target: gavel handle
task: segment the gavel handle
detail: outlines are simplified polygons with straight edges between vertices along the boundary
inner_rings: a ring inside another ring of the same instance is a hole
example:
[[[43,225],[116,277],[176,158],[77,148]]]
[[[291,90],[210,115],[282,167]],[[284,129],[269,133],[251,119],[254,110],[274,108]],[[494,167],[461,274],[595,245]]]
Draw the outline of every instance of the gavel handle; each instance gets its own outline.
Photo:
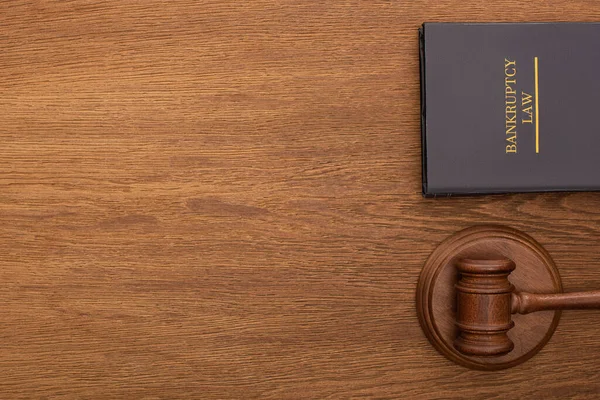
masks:
[[[595,291],[568,293],[546,294],[535,294],[523,292],[519,293],[512,292],[511,305],[511,310],[513,314],[527,314],[533,312],[547,310],[578,309],[600,309],[600,290]]]

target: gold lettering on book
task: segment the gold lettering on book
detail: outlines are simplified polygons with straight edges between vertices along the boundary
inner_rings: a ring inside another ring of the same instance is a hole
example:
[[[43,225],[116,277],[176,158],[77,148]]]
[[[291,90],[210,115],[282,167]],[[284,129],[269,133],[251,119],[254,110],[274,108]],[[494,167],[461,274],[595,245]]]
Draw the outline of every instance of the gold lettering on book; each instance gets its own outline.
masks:
[[[522,124],[533,124],[533,106],[532,95],[522,91],[522,97],[521,101],[522,111],[524,115],[522,119]]]
[[[504,70],[505,74],[505,119],[506,153],[509,154],[517,154],[517,93],[515,89],[517,81],[516,76],[517,71],[516,62],[505,58]]]

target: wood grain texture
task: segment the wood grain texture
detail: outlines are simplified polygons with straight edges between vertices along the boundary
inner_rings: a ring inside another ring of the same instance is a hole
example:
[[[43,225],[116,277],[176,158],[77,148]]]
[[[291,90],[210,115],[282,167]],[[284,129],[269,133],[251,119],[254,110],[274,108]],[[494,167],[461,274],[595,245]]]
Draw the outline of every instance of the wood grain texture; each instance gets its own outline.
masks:
[[[138,398],[142,399],[221,398],[497,398],[597,398],[599,394],[600,312],[566,312],[554,337],[538,356],[515,369],[491,373],[469,371],[446,360],[431,347],[417,323],[414,292],[421,267],[439,242],[461,228],[483,223],[504,223],[529,233],[555,257],[567,292],[600,288],[600,194],[536,194],[425,201],[420,194],[419,96],[417,29],[423,21],[599,21],[600,7],[596,1],[332,1],[26,1],[0,2],[0,313],[0,398]]]

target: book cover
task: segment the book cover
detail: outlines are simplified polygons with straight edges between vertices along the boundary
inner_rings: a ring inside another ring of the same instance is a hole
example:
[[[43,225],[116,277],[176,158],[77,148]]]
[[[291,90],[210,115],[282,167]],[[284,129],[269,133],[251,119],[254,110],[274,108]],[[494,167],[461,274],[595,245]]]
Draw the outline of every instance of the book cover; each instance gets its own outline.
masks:
[[[420,30],[423,173],[423,192],[425,196],[440,196],[497,193],[559,191],[591,191],[600,189],[600,42],[600,23],[425,23]]]

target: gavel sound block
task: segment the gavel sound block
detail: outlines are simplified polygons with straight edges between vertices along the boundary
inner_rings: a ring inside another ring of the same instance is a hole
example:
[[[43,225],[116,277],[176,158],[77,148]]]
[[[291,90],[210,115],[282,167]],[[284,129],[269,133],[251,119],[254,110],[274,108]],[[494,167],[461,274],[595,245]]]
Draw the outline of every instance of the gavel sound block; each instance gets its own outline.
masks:
[[[600,308],[600,291],[563,294],[560,277],[552,260],[546,251],[530,237],[520,231],[500,226],[481,226],[467,229],[456,234],[441,244],[429,258],[421,274],[417,290],[417,309],[421,325],[430,342],[443,354],[451,360],[473,369],[494,370],[512,367],[525,361],[537,353],[548,341],[557,327],[562,309]]]

